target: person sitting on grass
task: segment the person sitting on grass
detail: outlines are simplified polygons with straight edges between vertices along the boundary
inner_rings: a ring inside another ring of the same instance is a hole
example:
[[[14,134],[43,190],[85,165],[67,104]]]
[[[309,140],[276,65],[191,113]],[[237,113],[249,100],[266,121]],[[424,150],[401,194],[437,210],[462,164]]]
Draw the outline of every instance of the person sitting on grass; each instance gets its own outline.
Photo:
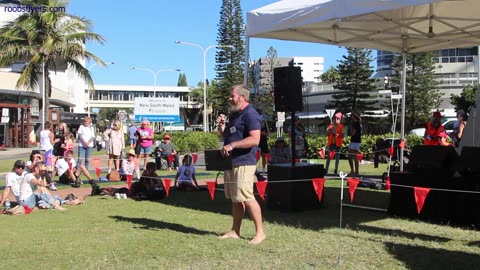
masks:
[[[122,161],[122,165],[123,173],[126,175],[133,175],[134,171],[138,180],[140,177],[139,167],[135,165],[136,154],[134,149],[130,149],[127,153],[126,157],[127,158]]]
[[[25,164],[25,169],[24,169],[26,173],[31,173],[32,171],[33,166],[38,162],[44,162],[43,157],[40,152],[39,150],[32,150],[31,155],[30,153],[30,158]],[[53,191],[56,191],[57,189],[54,182],[50,176],[50,175],[46,174],[45,177],[48,184],[48,188]]]
[[[140,180],[132,185],[132,197],[141,200],[161,200],[166,196],[166,192],[162,181],[160,177],[156,173],[156,166],[155,162],[148,162],[145,171],[144,171]]]
[[[182,161],[182,165],[179,168],[175,178],[175,186],[179,189],[177,190],[188,191],[198,191],[199,189],[195,174],[195,166],[191,163],[193,163],[193,159],[191,155],[185,155]],[[177,179],[178,181],[178,187],[177,184]]]
[[[19,183],[21,183],[26,173],[24,170],[25,166],[25,162],[21,160],[17,160],[14,164],[12,171],[7,174],[5,180],[5,187],[2,194],[0,201],[0,206],[4,205],[9,196],[10,192],[12,192],[15,197],[16,203],[20,202],[19,198],[20,194],[20,188]]]
[[[74,158],[74,154],[72,150],[67,150],[64,158],[59,158],[56,162],[52,174],[51,178],[53,179],[57,173],[59,177],[59,182],[65,184],[71,184],[73,188],[74,187],[77,187],[76,182],[75,172],[76,168],[76,162]]]
[[[19,194],[20,204],[28,207],[32,209],[39,208],[44,209],[48,208],[52,208],[58,210],[66,210],[60,206],[60,201],[53,198],[46,188],[47,184],[45,178],[47,171],[47,166],[42,162],[38,162],[32,166],[32,172],[25,175],[19,186]]]

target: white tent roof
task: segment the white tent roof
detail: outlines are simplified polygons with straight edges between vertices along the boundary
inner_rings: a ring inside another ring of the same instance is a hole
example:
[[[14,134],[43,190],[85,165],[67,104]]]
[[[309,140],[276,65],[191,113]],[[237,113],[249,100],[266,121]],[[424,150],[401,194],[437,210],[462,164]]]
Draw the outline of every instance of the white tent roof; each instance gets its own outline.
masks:
[[[395,52],[412,52],[427,51],[455,47],[470,47],[480,44],[480,0],[283,0],[247,13],[247,36],[251,37],[312,42],[342,46],[377,49]],[[353,14],[365,14],[357,16]]]

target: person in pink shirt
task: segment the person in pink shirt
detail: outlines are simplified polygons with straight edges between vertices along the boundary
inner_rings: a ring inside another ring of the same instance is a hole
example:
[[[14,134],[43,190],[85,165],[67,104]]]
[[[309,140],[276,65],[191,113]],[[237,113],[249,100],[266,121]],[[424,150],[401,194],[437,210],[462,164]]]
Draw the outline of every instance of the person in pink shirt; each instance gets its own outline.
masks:
[[[146,166],[150,158],[150,154],[152,150],[153,141],[154,135],[153,128],[152,130],[149,126],[150,124],[148,120],[143,120],[141,125],[142,126],[137,129],[137,143],[140,143],[141,147],[140,153],[137,158],[144,158],[144,168],[146,168]]]

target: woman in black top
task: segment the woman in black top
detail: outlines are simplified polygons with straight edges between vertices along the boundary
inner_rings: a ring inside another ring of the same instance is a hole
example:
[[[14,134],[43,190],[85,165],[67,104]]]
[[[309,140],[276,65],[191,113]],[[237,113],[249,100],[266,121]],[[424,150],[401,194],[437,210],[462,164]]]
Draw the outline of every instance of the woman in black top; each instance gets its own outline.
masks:
[[[350,129],[351,137],[350,144],[348,147],[348,159],[351,170],[349,174],[351,176],[359,176],[359,165],[358,154],[360,149],[361,143],[361,137],[362,131],[361,122],[361,118],[359,114],[355,112],[352,112],[351,117]]]

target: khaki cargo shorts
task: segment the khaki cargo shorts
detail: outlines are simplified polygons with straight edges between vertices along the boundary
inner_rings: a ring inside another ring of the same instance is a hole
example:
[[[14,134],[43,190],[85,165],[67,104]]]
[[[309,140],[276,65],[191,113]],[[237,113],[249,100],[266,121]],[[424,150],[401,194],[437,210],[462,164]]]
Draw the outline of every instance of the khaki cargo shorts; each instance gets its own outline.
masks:
[[[253,186],[254,176],[256,169],[256,165],[243,165],[241,166],[233,166],[232,170],[228,170],[224,171],[224,181],[225,195],[227,199],[231,199],[231,201],[235,203],[248,201],[251,200],[255,200],[253,192]]]

